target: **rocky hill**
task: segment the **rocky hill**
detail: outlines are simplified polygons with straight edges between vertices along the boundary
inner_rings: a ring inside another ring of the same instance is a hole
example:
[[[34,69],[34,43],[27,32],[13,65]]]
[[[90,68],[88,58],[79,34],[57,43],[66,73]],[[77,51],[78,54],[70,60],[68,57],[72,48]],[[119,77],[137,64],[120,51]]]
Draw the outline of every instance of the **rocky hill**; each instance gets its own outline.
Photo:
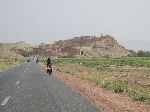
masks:
[[[36,55],[45,57],[46,56],[65,56],[69,55],[84,56],[97,56],[95,57],[102,56],[114,56],[118,57],[122,56],[126,56],[132,53],[131,51],[118,44],[117,40],[115,40],[115,38],[109,35],[101,35],[101,37],[92,36],[88,36],[74,37],[73,39],[63,40],[56,41],[54,44],[49,44],[41,43],[39,46],[39,47],[31,45],[21,41],[22,42],[10,43],[1,43],[0,45],[0,49],[7,50],[14,52],[18,54],[27,53],[29,53],[29,55]]]
[[[55,42],[52,46],[53,50],[65,53],[76,55],[93,56],[128,56],[126,55],[131,54],[129,50],[122,46],[118,44],[117,40],[115,40],[115,38],[109,35],[105,35],[105,36],[102,35],[101,37],[89,36],[74,37],[73,39],[65,40],[60,40]]]

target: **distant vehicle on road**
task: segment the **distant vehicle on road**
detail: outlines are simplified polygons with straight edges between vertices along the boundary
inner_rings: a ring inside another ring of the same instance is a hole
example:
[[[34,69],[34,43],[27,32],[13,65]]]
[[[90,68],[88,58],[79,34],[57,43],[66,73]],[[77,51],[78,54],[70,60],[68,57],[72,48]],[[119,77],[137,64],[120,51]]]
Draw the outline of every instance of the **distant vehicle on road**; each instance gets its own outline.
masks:
[[[27,59],[27,62],[30,62],[30,59]]]
[[[40,60],[36,59],[36,63],[38,63],[38,61]]]

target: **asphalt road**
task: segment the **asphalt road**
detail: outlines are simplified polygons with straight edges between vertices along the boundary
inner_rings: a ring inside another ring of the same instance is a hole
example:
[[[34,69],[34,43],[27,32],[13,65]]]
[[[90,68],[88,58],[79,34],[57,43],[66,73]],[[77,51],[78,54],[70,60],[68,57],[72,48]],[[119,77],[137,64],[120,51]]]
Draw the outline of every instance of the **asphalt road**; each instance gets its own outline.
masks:
[[[82,97],[82,96],[66,85],[60,80],[53,75],[49,76],[48,75],[44,69],[38,64],[34,62],[30,62],[28,63],[24,63],[8,70],[3,72],[0,72],[0,112],[100,112],[98,108]]]

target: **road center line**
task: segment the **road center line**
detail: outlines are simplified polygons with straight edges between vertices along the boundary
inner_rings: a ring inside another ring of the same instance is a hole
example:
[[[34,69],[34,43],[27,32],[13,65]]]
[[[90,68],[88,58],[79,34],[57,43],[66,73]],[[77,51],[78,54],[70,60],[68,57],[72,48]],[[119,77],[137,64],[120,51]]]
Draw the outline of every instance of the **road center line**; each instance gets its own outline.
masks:
[[[21,81],[17,81],[16,84],[18,85],[20,82]]]
[[[1,104],[1,106],[5,106],[9,100],[11,96],[8,96],[8,98],[7,96]]]
[[[24,71],[25,73],[28,69],[31,63],[27,66],[27,67],[25,71]]]
[[[27,72],[28,69],[31,63],[29,64],[28,65],[26,69],[25,69],[24,73]],[[22,74],[21,76],[23,76]]]

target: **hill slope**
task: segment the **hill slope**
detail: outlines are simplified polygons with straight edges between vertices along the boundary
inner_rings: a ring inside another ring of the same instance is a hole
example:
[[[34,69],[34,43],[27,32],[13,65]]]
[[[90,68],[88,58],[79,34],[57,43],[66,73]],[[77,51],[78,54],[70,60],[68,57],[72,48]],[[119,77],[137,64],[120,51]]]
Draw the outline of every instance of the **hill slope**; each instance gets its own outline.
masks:
[[[128,56],[126,55],[131,54],[129,50],[128,50],[122,46],[118,44],[117,40],[113,39],[115,38],[110,36],[111,35],[106,35],[104,36],[99,37],[91,36],[84,36],[78,37],[72,38],[74,39],[56,41],[52,46],[54,49],[59,51],[66,52],[69,54],[79,55],[92,56]]]
[[[12,43],[0,43],[0,48],[5,49],[10,49],[14,48],[21,49],[25,49],[31,47],[33,47],[33,45],[25,43],[26,42],[21,41],[20,42]]]
[[[22,59],[22,56],[13,52],[6,50],[0,50],[0,59]]]

